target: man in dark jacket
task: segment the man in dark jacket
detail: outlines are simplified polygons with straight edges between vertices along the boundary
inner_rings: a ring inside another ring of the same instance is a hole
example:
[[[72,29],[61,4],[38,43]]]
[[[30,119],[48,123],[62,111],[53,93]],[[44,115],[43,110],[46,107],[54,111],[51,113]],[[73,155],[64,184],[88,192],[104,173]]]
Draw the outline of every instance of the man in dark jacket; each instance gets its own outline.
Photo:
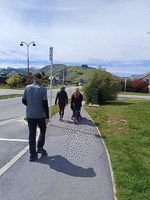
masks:
[[[72,94],[71,101],[71,108],[73,111],[73,117],[74,123],[75,125],[77,121],[79,121],[80,114],[80,110],[82,106],[83,96],[79,91],[79,88],[76,88],[75,92]]]
[[[30,161],[35,161],[33,160],[37,157],[37,153],[47,154],[46,153],[46,150],[44,149],[43,148],[45,142],[46,124],[48,124],[49,120],[48,106],[47,95],[47,91],[45,87],[41,86],[42,81],[42,77],[41,74],[38,73],[34,75],[34,84],[33,84],[26,86],[22,99],[22,103],[27,106],[26,109],[26,115],[28,123],[29,131],[29,139],[30,157]],[[40,129],[40,134],[37,145],[38,149],[36,153],[36,133],[37,123]]]
[[[57,105],[57,101],[58,99],[59,111],[59,116],[60,116],[59,120],[62,122],[63,122],[64,110],[67,103],[68,105],[68,96],[65,90],[65,86],[62,86],[59,92],[57,93],[55,101],[55,105]]]

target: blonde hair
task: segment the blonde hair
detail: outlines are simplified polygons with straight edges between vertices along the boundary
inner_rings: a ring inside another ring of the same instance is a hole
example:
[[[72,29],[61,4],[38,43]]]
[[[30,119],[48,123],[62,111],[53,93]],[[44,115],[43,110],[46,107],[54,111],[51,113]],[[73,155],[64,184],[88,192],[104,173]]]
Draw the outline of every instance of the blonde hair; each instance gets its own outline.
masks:
[[[74,98],[79,98],[80,95],[79,88],[77,88],[75,89]]]

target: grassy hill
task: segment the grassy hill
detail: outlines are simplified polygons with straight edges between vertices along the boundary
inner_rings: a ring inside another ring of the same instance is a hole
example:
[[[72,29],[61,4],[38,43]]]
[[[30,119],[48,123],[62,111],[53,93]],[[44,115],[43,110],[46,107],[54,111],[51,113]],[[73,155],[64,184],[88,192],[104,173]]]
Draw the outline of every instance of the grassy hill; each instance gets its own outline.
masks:
[[[86,80],[87,80],[90,75],[91,77],[92,72],[96,70],[97,70],[97,69],[90,67],[74,66],[68,66],[60,64],[61,65],[53,65],[53,76],[58,77],[61,79],[62,77],[63,79],[63,74],[64,72],[64,76],[66,80],[76,81],[80,81],[81,79]],[[43,71],[48,75],[50,75],[50,65],[48,65],[38,70],[37,72],[40,73]]]

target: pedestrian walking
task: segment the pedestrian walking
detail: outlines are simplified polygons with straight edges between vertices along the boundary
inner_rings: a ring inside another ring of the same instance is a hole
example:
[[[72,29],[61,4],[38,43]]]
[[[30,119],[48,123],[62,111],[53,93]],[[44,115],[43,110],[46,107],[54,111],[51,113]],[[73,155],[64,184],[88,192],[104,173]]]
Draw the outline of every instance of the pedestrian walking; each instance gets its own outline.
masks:
[[[62,123],[63,122],[64,110],[67,103],[68,105],[68,96],[65,90],[65,86],[61,86],[60,91],[59,90],[56,96],[55,103],[55,105],[57,105],[57,101],[58,99],[59,111],[59,119]]]
[[[80,116],[80,112],[82,105],[83,97],[84,96],[80,93],[79,88],[76,88],[74,93],[72,94],[71,101],[71,106],[70,106],[73,111],[73,116],[74,124],[76,124],[79,120]]]
[[[34,161],[35,159],[38,155],[37,153],[47,154],[45,153],[47,153],[45,149],[43,149],[44,144],[45,142],[46,126],[49,122],[48,102],[47,97],[47,91],[45,87],[41,86],[42,81],[42,77],[41,74],[38,73],[34,75],[34,83],[30,85],[26,86],[22,99],[22,103],[27,106],[26,109],[26,115],[28,123],[29,131],[29,141],[30,157],[29,161]],[[37,144],[37,152],[36,149],[36,133],[37,125],[38,125],[40,129],[40,133],[39,138]]]

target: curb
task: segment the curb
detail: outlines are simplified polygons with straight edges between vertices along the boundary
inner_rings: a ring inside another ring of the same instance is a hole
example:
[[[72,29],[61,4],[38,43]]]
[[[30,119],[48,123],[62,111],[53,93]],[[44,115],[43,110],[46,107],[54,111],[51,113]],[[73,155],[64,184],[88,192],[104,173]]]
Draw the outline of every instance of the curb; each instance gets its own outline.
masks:
[[[94,126],[97,128],[99,135],[100,135],[105,148],[108,159],[110,170],[111,174],[112,186],[113,186],[114,200],[117,200],[116,194],[116,190],[115,183],[114,174],[112,168],[111,161],[110,160],[110,156],[108,152],[107,148],[100,132],[100,131],[96,125]],[[84,109],[87,114],[93,123],[96,124],[94,122],[89,115],[85,109]]]

